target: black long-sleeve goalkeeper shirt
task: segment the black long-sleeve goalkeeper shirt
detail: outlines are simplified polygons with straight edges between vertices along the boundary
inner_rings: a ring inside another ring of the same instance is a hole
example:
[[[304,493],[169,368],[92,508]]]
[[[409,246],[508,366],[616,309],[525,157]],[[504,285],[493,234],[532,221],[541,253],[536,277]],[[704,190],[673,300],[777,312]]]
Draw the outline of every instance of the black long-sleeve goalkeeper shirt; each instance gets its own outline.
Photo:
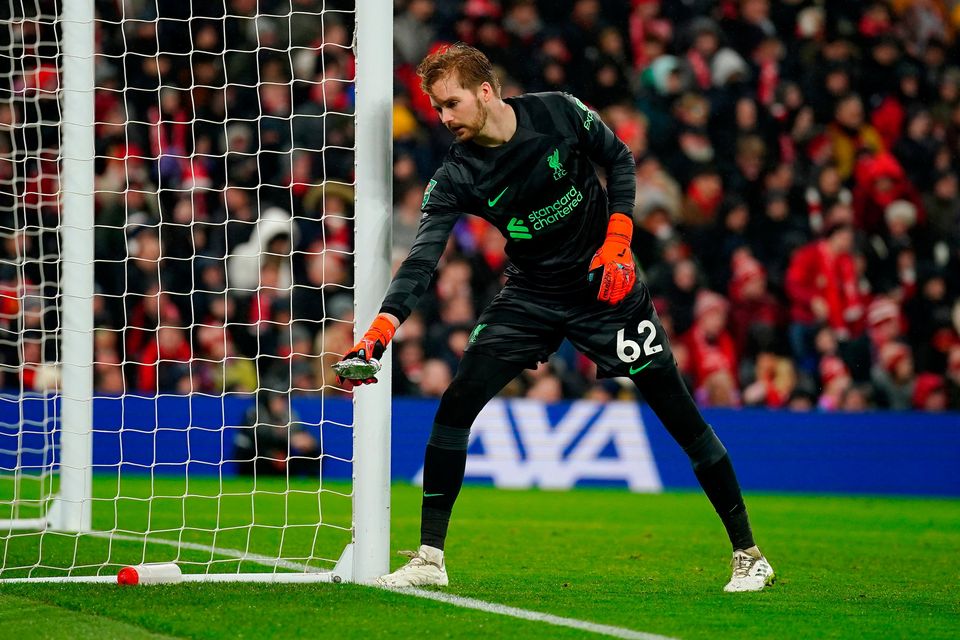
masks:
[[[604,240],[610,214],[616,212],[632,213],[636,191],[633,155],[593,111],[571,95],[553,92],[523,95],[505,100],[516,112],[517,129],[510,141],[491,149],[468,141],[454,143],[424,192],[420,227],[412,248],[390,284],[381,309],[405,321],[427,288],[450,232],[462,213],[477,215],[495,225],[506,238],[508,285],[545,301],[582,301],[593,292],[587,277],[590,259]],[[602,188],[592,161],[606,169],[607,191]]]

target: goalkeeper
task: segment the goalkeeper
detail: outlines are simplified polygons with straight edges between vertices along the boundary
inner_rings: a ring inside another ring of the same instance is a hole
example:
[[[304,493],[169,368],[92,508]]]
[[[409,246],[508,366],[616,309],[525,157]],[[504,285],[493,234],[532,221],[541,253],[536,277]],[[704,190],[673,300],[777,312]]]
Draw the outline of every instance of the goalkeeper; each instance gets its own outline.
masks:
[[[461,44],[433,53],[421,62],[416,72],[441,121],[456,137],[443,163],[428,184],[422,202],[422,217],[415,243],[390,284],[377,319],[344,360],[380,358],[398,326],[407,318],[428,286],[454,224],[464,212],[477,215],[495,225],[507,239],[506,252],[510,260],[505,287],[482,313],[454,378],[441,400],[425,452],[420,549],[405,566],[379,579],[381,585],[396,587],[448,584],[443,551],[452,509],[462,486],[470,427],[485,404],[522,371],[546,360],[565,338],[597,364],[599,377],[628,376],[691,461],[697,479],[722,520],[733,547],[733,575],[725,591],[756,591],[773,582],[773,570],[755,545],[741,493],[729,456],[710,426],[703,419],[683,383],[645,284],[637,281],[630,247],[636,183],[632,155],[593,111],[571,95],[559,93],[529,94],[501,100],[500,85],[488,59],[478,50]],[[369,374],[347,374],[350,386],[376,382]],[[605,191],[591,162],[605,167],[607,182]]]

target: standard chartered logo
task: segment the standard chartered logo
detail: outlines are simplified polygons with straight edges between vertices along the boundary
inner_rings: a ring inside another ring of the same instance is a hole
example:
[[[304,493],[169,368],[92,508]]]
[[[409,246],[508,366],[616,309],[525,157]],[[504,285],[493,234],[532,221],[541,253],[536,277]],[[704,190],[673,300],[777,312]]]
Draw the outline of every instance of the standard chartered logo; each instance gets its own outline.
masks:
[[[507,226],[507,232],[512,240],[524,240],[533,238],[533,232],[539,231],[550,225],[555,223],[567,216],[582,202],[584,197],[582,192],[573,186],[553,203],[533,211],[528,215],[527,219],[512,217]]]
[[[523,220],[518,218],[511,218],[511,220],[508,224],[507,229],[511,238],[517,240],[526,239],[530,239],[533,237],[530,233],[530,229],[525,225]]]
[[[568,192],[551,204],[532,212],[528,215],[528,219],[531,224],[534,231],[540,230],[560,220],[565,217],[577,207],[583,201],[583,194],[573,185]]]

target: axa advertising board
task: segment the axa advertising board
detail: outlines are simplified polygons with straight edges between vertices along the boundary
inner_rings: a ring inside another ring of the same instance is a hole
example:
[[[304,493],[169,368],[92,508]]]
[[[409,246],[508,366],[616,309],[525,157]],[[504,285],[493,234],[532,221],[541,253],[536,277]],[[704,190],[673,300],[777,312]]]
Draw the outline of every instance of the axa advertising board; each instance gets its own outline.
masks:
[[[572,403],[564,413],[551,412],[545,403],[529,400],[494,400],[480,413],[471,430],[466,469],[466,479],[490,480],[498,487],[525,488],[568,489],[585,482],[622,484],[634,491],[660,491],[662,485],[645,431],[639,405],[628,403],[603,404],[585,401]],[[422,467],[414,479],[419,483],[422,477]]]

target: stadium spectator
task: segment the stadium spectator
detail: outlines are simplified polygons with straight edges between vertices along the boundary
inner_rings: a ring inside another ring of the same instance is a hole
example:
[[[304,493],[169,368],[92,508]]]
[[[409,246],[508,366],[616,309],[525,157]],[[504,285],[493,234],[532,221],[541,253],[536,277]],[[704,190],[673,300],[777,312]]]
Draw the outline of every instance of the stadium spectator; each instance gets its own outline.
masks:
[[[853,174],[858,155],[864,152],[879,154],[885,150],[885,145],[876,129],[865,121],[863,101],[858,94],[850,93],[838,99],[834,112],[834,120],[827,126],[822,143],[829,145],[830,155],[836,164],[838,172],[842,180],[848,180]]]
[[[902,136],[897,132],[899,139],[892,147],[894,155],[904,169],[909,180],[918,191],[929,191],[932,185],[934,164],[938,143],[933,133],[933,120],[928,110],[921,108],[916,108],[905,117]]]
[[[764,195],[760,210],[751,214],[751,223],[747,229],[747,239],[751,252],[761,263],[767,271],[768,279],[779,289],[783,289],[790,258],[810,237],[805,223],[800,215],[795,215],[790,208],[789,195],[786,191],[768,190]]]
[[[736,352],[740,354],[753,354],[779,346],[780,335],[785,328],[786,320],[782,308],[767,288],[766,274],[762,265],[746,252],[739,252],[732,257],[732,275],[729,286],[729,298],[731,302],[730,323],[730,332],[735,344]]]
[[[419,383],[423,376],[425,361],[425,356],[422,344],[417,340],[404,339],[397,342],[394,349],[393,384],[393,393],[397,396],[419,396]]]
[[[672,225],[669,213],[661,206],[655,204],[651,208],[634,212],[635,232],[632,241],[632,249],[641,269],[663,264],[665,245],[670,239],[675,237],[675,231]]]
[[[435,6],[433,0],[409,0],[402,9],[400,14],[394,18],[394,50],[398,64],[415,64],[426,55],[429,47],[436,37],[436,30],[431,21],[435,11]]]
[[[710,64],[720,48],[722,34],[720,28],[714,20],[708,17],[698,17],[692,21],[684,35],[689,44],[686,56],[687,61],[693,72],[699,91],[706,91],[710,89],[712,79],[710,71]]]
[[[258,222],[253,226],[248,240],[236,246],[227,256],[227,269],[230,286],[241,293],[258,291],[262,274],[269,273],[274,284],[273,288],[277,290],[288,290],[292,283],[291,245],[296,242],[297,228],[289,213],[276,206],[264,211]]]
[[[805,245],[793,254],[786,277],[786,289],[791,302],[791,314],[790,339],[793,352],[801,360],[801,366],[809,366],[808,362],[811,356],[811,338],[822,323],[829,326],[840,339],[848,339],[861,334],[864,309],[862,297],[859,291],[853,253],[854,232],[850,226],[841,224],[828,229],[824,238]]]
[[[304,256],[304,273],[298,277],[292,293],[294,318],[305,325],[314,335],[323,320],[331,317],[343,319],[343,314],[336,311],[352,304],[350,289],[352,281],[347,255],[335,249],[325,249],[322,242],[318,242],[308,248]]]
[[[190,369],[193,354],[184,329],[178,326],[162,325],[157,330],[155,339],[149,340],[143,352],[138,377],[138,390],[144,394],[151,395],[162,393],[170,393],[187,394],[193,391]],[[176,317],[169,320],[177,321]]]
[[[555,375],[551,374],[547,374],[535,379],[525,393],[526,398],[543,402],[551,403],[560,402],[563,398],[563,386],[561,380]]]
[[[393,225],[393,247],[405,256],[415,238],[421,215],[420,209],[425,185],[415,182],[408,185],[399,193],[394,206]]]
[[[709,406],[735,406],[739,404],[737,380],[738,362],[735,344],[726,328],[729,309],[729,305],[723,297],[709,290],[701,290],[697,295],[694,307],[694,324],[681,339],[686,345],[690,355],[695,393],[697,400]]]
[[[663,209],[671,223],[677,223],[681,201],[681,190],[676,180],[664,169],[657,156],[649,153],[637,158],[637,198],[633,216],[639,220],[643,218],[645,212],[658,207]]]
[[[791,395],[787,407],[789,410],[799,412],[807,412],[816,409],[816,397],[815,393],[808,389],[798,387]]]
[[[913,407],[918,410],[937,412],[947,410],[947,394],[945,382],[943,376],[932,373],[924,372],[917,376],[913,392]]]
[[[911,202],[904,200],[897,200],[888,205],[884,213],[885,232],[868,235],[869,245],[864,251],[867,263],[868,274],[871,288],[879,292],[888,292],[901,300],[906,300],[914,295],[916,287],[916,264],[918,260],[926,262],[930,253],[930,242],[923,228],[917,225],[917,207]]]
[[[237,357],[236,349],[231,335],[219,321],[208,321],[200,325],[196,330],[191,370],[192,391],[211,394],[254,392],[258,386],[257,370],[250,359]]]
[[[94,370],[94,387],[99,394],[119,396],[128,390],[125,388],[120,356],[119,339],[120,333],[107,329],[96,329],[94,336],[94,351],[95,355]]]
[[[853,381],[849,371],[843,360],[836,356],[829,356],[822,359],[819,366],[819,372],[821,387],[821,391],[817,406],[823,411],[834,411],[842,409],[844,397],[852,387]]]
[[[808,212],[810,230],[817,235],[823,231],[825,217],[835,204],[852,205],[852,194],[849,189],[845,187],[835,164],[829,163],[822,166],[814,173],[814,177],[806,191],[805,196]]]
[[[908,180],[903,169],[892,154],[884,152],[874,156],[865,158],[858,164],[854,182],[853,203],[857,227],[870,234],[883,233],[886,209],[895,201],[904,201],[912,203],[916,208],[916,221],[923,221],[923,216],[916,188]]]
[[[901,310],[896,298],[883,296],[876,296],[867,307],[866,321],[867,327],[867,334],[874,349],[879,349],[888,343],[899,339],[903,331],[903,322]]]
[[[840,411],[849,412],[862,412],[872,408],[871,392],[870,387],[858,384],[854,384],[845,390],[841,397],[839,408]]]
[[[698,270],[696,265],[692,260],[684,258],[676,261],[663,276],[669,279],[664,283],[657,281],[656,273],[651,280],[652,293],[662,295],[666,302],[672,321],[673,331],[678,335],[685,333],[694,322],[694,307],[698,291],[700,287]]]
[[[770,352],[763,352],[757,355],[753,372],[754,382],[744,385],[743,398],[744,405],[772,408],[780,408],[786,406],[792,397],[797,385],[797,373],[791,360]]]
[[[344,320],[336,319],[330,319],[322,325],[316,336],[312,353],[317,354],[319,358],[315,359],[314,376],[319,386],[325,393],[343,391],[343,387],[336,382],[336,377],[332,372],[331,366],[340,359],[342,354],[347,352],[353,344],[352,312],[348,316],[344,316]]]
[[[907,302],[906,311],[909,323],[909,336],[911,344],[915,345],[914,352],[918,371],[943,371],[946,354],[951,346],[956,343],[957,330],[952,318],[955,298],[950,295],[945,272],[941,270],[927,267],[918,276],[918,293],[913,299]]]
[[[285,392],[262,388],[257,392],[257,402],[247,413],[245,419],[246,426],[238,428],[235,433],[233,459],[237,464],[240,472],[249,475],[294,475],[319,476],[321,468],[321,452],[316,438],[299,419],[292,407],[291,397]]]
[[[952,346],[948,355],[947,374],[948,402],[948,406],[954,409],[960,406],[960,345]]]
[[[934,177],[931,191],[924,195],[923,205],[928,217],[930,233],[933,237],[938,239],[943,248],[960,245],[960,188],[958,188],[958,176],[956,171],[947,170],[938,172]]]
[[[960,68],[952,66],[943,71],[935,88],[936,99],[931,108],[931,115],[937,128],[942,131],[950,126],[952,116],[960,102]]]
[[[682,224],[691,229],[696,229],[713,223],[724,195],[722,179],[716,170],[707,166],[703,166],[688,175],[679,169],[675,169],[676,173],[685,177],[688,185],[685,194],[680,216]],[[704,160],[712,159],[712,150],[702,146],[709,142],[697,132],[690,131],[680,135],[689,147],[682,141],[680,145],[684,155],[688,151],[692,153],[704,154]]]
[[[419,384],[419,392],[421,396],[431,398],[439,398],[449,385],[452,378],[450,367],[445,361],[435,358],[426,360],[423,364]]]
[[[890,342],[880,347],[878,359],[871,372],[872,381],[878,393],[880,406],[896,410],[907,410],[911,408],[914,390],[915,375],[912,355],[908,346],[899,342]]]

